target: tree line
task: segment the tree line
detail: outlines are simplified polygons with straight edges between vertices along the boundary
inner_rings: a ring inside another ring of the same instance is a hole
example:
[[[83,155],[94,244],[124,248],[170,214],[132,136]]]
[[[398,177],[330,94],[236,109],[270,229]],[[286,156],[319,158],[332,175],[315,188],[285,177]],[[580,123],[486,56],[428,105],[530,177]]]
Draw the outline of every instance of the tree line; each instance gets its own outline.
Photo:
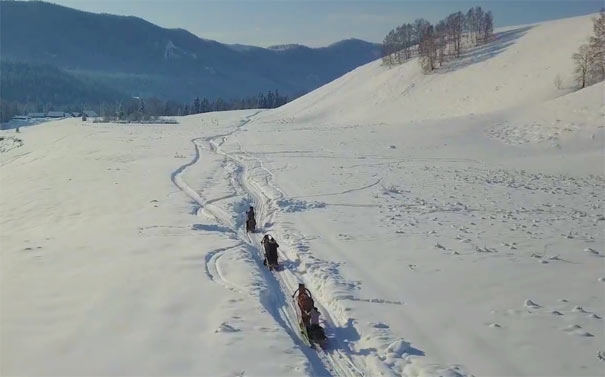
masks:
[[[115,103],[104,103],[99,106],[99,113],[102,118],[107,121],[116,120],[126,120],[130,121],[147,120],[161,116],[182,116],[210,112],[262,108],[266,109],[278,107],[288,102],[288,97],[280,95],[278,90],[272,91],[271,90],[266,93],[260,93],[256,96],[247,97],[239,99],[226,100],[222,98],[218,98],[214,100],[209,100],[206,98],[201,99],[197,97],[190,103],[180,103],[170,100],[165,101],[155,98],[142,98],[134,97],[128,100]]]
[[[253,96],[236,100],[226,101],[221,98],[216,99],[215,101],[209,101],[208,99],[196,97],[191,104],[185,104],[183,110],[183,115],[186,115],[202,113],[214,111],[222,111],[260,108],[265,109],[277,108],[285,104],[289,101],[288,96],[281,96],[276,88],[275,92],[270,90],[266,93],[260,93],[256,96]]]
[[[494,18],[491,11],[484,12],[482,8],[478,6],[468,10],[465,14],[460,11],[451,14],[434,25],[422,18],[416,20],[412,23],[406,23],[399,26],[389,32],[382,43],[383,62],[389,65],[400,64],[416,56],[420,57],[420,64],[425,72],[429,72],[442,65],[451,57],[460,57],[463,48],[477,45],[487,42],[493,35]]]
[[[256,96],[247,97],[239,99],[226,100],[220,97],[214,100],[209,100],[206,98],[201,99],[197,97],[190,103],[179,103],[171,100],[165,101],[155,98],[135,98],[115,104],[101,104],[100,115],[107,120],[128,120],[132,121],[145,120],[160,116],[180,116],[219,111],[224,111],[261,108],[264,109],[276,108],[288,102],[288,97],[280,95],[278,90],[272,91],[270,90],[266,93],[260,93]]]
[[[206,98],[196,98],[190,103],[182,103],[171,100],[163,100],[156,98],[142,98],[134,97],[126,99],[91,103],[76,102],[68,104],[55,105],[51,102],[36,102],[6,101],[0,98],[0,122],[5,122],[9,120],[15,115],[25,115],[31,112],[41,112],[45,113],[49,111],[80,112],[87,110],[92,110],[96,112],[104,119],[108,121],[115,120],[125,120],[130,121],[147,120],[161,116],[179,116],[210,112],[260,108],[265,109],[276,108],[290,101],[288,96],[280,94],[278,90],[273,91],[269,90],[265,93],[260,93],[255,96],[227,100],[222,98],[218,98],[210,100]]]
[[[593,30],[594,34],[588,38],[588,43],[580,46],[578,52],[572,55],[575,67],[575,78],[580,88],[605,80],[605,10],[601,10],[599,17],[593,19]]]

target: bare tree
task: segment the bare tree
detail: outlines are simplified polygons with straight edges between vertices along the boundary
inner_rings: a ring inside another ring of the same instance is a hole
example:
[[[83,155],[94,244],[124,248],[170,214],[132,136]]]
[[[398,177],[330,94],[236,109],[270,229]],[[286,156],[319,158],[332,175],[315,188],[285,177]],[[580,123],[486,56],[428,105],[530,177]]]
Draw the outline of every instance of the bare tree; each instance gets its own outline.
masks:
[[[491,12],[485,13],[480,6],[468,10],[466,15],[460,11],[453,13],[433,26],[427,20],[420,18],[411,23],[403,24],[390,31],[386,36],[382,45],[384,64],[399,64],[411,58],[417,52],[424,71],[429,72],[444,64],[451,55],[460,57],[463,49],[462,39],[466,36],[466,41],[477,44],[481,40],[488,40],[493,33],[493,16]]]
[[[475,25],[475,10],[474,8],[470,8],[467,12],[465,18],[465,31],[467,32],[468,38],[468,42],[472,43],[476,43],[476,38],[475,32],[476,34]]]
[[[420,61],[424,72],[429,72],[433,71],[436,67],[437,56],[436,39],[434,28],[430,23],[423,32],[423,39],[419,42],[420,57],[421,57]]]
[[[483,41],[486,42],[490,39],[493,33],[493,16],[491,11],[487,11],[489,12],[485,13],[484,18],[482,24],[483,28],[482,32],[483,36]]]
[[[582,45],[579,50],[579,52],[572,55],[572,59],[574,60],[575,68],[575,78],[580,88],[584,88],[587,82],[589,70],[592,62],[590,50],[588,45]]]
[[[395,29],[395,44],[396,52],[395,57],[398,64],[403,63],[405,60],[405,55],[403,50],[405,46],[405,30],[402,24]]]
[[[592,63],[590,69],[590,77],[596,82],[605,80],[605,11],[602,10],[598,18],[593,19],[593,24],[594,36],[591,36],[589,40],[589,47]]]
[[[404,25],[404,49],[405,57],[406,59],[410,59],[412,57],[411,48],[414,44],[417,44],[417,42],[414,38],[413,31],[413,25],[408,23]]]
[[[481,7],[478,6],[474,8],[474,17],[473,22],[474,28],[476,35],[475,43],[479,43],[481,40],[480,36],[482,36],[481,30],[483,30],[484,17],[484,13]]]
[[[384,39],[382,47],[383,62],[390,65],[395,64],[394,58],[395,48],[395,31],[391,30]]]
[[[444,20],[441,20],[435,27],[435,43],[437,59],[441,67],[445,61],[446,55],[445,51],[447,46],[447,26]]]
[[[423,19],[416,19],[413,26],[413,32],[415,41],[419,44],[420,44],[426,34],[429,27],[431,25],[427,20]]]
[[[447,29],[448,38],[451,42],[453,46],[456,57],[459,57],[461,52],[461,46],[462,34],[464,26],[464,16],[460,11],[455,13],[451,14],[446,18],[445,22]]]

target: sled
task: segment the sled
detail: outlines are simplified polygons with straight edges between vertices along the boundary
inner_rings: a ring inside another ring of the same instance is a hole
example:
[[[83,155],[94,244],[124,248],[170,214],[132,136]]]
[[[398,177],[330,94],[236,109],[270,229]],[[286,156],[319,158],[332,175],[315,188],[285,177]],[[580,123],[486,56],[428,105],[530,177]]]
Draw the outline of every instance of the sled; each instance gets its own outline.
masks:
[[[275,263],[269,264],[268,261],[267,257],[265,255],[265,258],[263,262],[263,265],[267,267],[270,271],[279,271],[281,267],[279,263]]]
[[[301,309],[298,304],[298,295],[293,297],[296,314],[300,332],[304,340],[310,347],[314,348],[314,345],[319,345],[323,349],[325,349],[327,345],[327,338],[325,334],[324,329],[319,325],[307,327],[304,323],[303,318],[303,314]],[[312,299],[310,295],[308,296]]]

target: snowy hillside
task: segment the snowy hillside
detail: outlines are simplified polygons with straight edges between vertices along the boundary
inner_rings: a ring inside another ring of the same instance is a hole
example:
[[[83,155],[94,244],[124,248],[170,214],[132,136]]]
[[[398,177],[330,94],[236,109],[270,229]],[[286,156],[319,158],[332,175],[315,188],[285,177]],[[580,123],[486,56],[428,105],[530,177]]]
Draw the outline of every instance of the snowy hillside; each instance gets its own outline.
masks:
[[[392,68],[383,67],[381,61],[376,61],[363,66],[276,111],[272,115],[293,117],[298,121],[320,119],[325,122],[345,123],[352,122],[402,124],[417,120],[440,119],[486,113],[523,105],[540,102],[557,97],[571,91],[573,69],[571,56],[592,32],[591,15],[514,28],[497,33],[495,41],[468,51],[458,60],[450,62],[448,66],[430,75],[424,75],[416,59]],[[563,89],[557,90],[553,82],[557,76],[561,76]]]
[[[571,54],[591,31],[590,16],[504,30],[491,45],[480,47],[436,74],[422,75],[415,60],[391,69],[372,62],[277,110],[212,113],[179,118],[179,125],[137,125],[95,124],[74,118],[0,133],[1,229],[0,375],[406,376],[529,375],[601,375],[604,367],[605,256],[603,83],[575,92],[571,88]],[[307,347],[298,332],[291,295],[300,281],[312,291],[329,339],[326,351]],[[270,272],[263,266],[259,241],[265,232],[277,238],[282,271]],[[243,229],[244,211],[251,205],[256,207],[259,232],[249,236]],[[564,89],[557,89],[553,82],[559,74]]]

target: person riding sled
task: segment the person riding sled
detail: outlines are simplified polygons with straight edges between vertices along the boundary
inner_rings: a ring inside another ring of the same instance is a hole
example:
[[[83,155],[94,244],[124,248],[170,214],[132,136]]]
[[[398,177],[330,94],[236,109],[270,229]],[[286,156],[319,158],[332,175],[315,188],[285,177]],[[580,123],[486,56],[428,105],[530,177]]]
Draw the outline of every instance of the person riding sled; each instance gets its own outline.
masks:
[[[251,205],[246,213],[247,217],[246,222],[246,230],[247,232],[254,231],[256,226],[255,214],[254,209]]]
[[[299,315],[299,324],[303,333],[306,334],[307,339],[311,342],[320,344],[321,348],[325,347],[327,339],[324,330],[319,323],[320,313],[314,305],[314,301],[309,290],[308,290],[302,282],[292,296],[295,300],[299,310],[297,310],[297,315]]]
[[[316,339],[321,340],[325,339],[325,335],[324,330],[319,323],[320,313],[316,307],[313,307],[309,314],[310,320],[310,325],[307,329],[308,334],[311,339]]]
[[[311,295],[310,291],[306,288],[304,284],[300,283],[298,288],[292,296],[294,298],[298,294],[297,301],[300,311],[301,315],[301,319],[304,326],[308,328],[310,325],[310,314],[314,306],[314,302]]]
[[[262,239],[261,243],[264,247],[265,253],[265,259],[263,264],[268,266],[273,267],[278,265],[278,256],[277,249],[279,245],[271,235],[267,234]]]

